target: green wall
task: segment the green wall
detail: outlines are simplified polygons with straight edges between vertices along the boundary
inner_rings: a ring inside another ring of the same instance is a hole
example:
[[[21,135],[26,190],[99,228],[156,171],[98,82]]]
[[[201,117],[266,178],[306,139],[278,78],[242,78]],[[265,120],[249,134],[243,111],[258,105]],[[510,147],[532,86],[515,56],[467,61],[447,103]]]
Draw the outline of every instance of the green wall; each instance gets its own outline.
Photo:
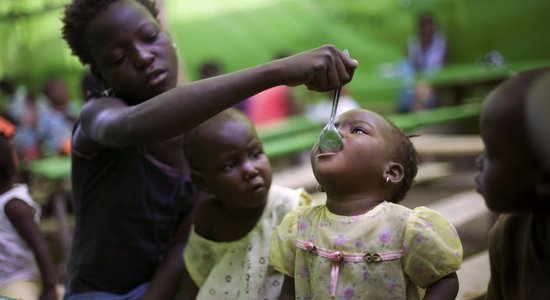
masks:
[[[380,69],[383,64],[393,64],[404,57],[404,42],[414,31],[417,12],[433,11],[451,44],[450,61],[456,63],[474,63],[484,52],[497,49],[509,61],[519,61],[550,58],[550,35],[547,31],[550,26],[550,18],[546,15],[550,10],[550,1],[544,0],[295,0],[165,0],[167,20],[189,80],[197,79],[197,67],[204,59],[215,59],[221,61],[225,71],[232,71],[268,61],[278,52],[296,53],[327,43],[350,49],[351,55],[362,64],[349,88],[359,100],[393,101],[394,91],[375,93],[366,91],[367,82],[380,75]],[[75,90],[82,68],[77,60],[71,56],[60,36],[62,5],[68,0],[3,0],[0,4],[0,36],[5,43],[0,49],[0,77],[14,78],[36,88],[48,77],[61,76],[70,81]],[[10,12],[11,6],[16,7],[18,12],[31,11],[35,13],[16,18]],[[48,11],[41,13],[36,13],[44,4],[48,4]]]

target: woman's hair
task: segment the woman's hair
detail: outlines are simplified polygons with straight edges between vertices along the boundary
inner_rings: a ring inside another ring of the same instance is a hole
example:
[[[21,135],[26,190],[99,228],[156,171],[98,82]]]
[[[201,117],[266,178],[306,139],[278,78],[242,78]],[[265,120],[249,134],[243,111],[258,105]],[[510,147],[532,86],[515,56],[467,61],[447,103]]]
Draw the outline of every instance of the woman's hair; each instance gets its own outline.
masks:
[[[14,159],[14,155],[12,147],[9,140],[0,133],[0,184],[4,184],[9,182],[13,177],[16,171],[16,165]]]
[[[67,5],[64,12],[62,33],[63,37],[71,49],[73,54],[78,57],[82,64],[92,64],[92,59],[87,47],[86,42],[85,33],[87,28],[90,23],[96,16],[100,12],[107,9],[110,5],[119,0],[74,0],[71,4]],[[158,15],[158,11],[153,0],[133,0],[142,4],[156,19]]]
[[[404,169],[404,174],[402,182],[399,188],[390,200],[391,202],[398,203],[403,200],[414,182],[414,179],[418,171],[418,154],[410,138],[415,136],[410,136],[406,134],[397,127],[390,121],[386,119],[390,124],[391,128],[392,128],[390,134],[395,143],[394,155],[397,162],[401,163]]]

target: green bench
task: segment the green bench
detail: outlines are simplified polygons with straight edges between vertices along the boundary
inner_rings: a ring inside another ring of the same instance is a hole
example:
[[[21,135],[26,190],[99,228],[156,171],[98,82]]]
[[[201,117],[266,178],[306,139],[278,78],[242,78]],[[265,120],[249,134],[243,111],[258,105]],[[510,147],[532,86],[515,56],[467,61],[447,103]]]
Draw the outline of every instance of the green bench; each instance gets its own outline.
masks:
[[[302,116],[290,118],[280,123],[258,128],[258,134],[264,145],[265,151],[269,158],[273,159],[288,155],[309,149],[317,142],[319,134],[325,124],[316,123]],[[481,103],[471,103],[458,106],[452,106],[404,114],[389,115],[388,118],[404,131],[409,132],[424,127],[456,121],[477,118],[481,110]],[[49,157],[34,161],[28,166],[32,173],[39,175],[52,180],[59,180],[68,178],[70,175],[70,157]]]

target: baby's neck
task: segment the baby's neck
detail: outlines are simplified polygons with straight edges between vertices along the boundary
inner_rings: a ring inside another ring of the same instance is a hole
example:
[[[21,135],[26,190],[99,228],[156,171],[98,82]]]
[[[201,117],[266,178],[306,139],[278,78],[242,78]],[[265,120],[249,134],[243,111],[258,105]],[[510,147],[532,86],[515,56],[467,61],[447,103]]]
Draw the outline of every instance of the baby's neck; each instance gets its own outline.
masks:
[[[375,207],[379,204],[385,201],[385,199],[378,197],[359,197],[355,196],[345,197],[334,197],[327,194],[327,200],[326,205],[329,211],[337,215],[348,216],[354,216],[361,215],[369,211]]]

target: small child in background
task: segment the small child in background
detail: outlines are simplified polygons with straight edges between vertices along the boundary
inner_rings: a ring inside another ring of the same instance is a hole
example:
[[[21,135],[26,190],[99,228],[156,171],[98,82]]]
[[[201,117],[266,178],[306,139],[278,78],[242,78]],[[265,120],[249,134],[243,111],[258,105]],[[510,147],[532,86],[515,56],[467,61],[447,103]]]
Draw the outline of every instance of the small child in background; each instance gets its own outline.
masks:
[[[185,134],[183,146],[192,170],[192,176],[203,190],[212,195],[199,206],[196,220],[184,252],[184,260],[189,274],[195,286],[199,288],[197,296],[187,288],[184,297],[200,299],[278,299],[283,281],[283,275],[275,271],[269,261],[269,244],[273,230],[289,211],[301,204],[309,204],[311,197],[302,189],[292,189],[272,185],[272,176],[270,163],[251,121],[241,111],[231,108],[224,111]]]
[[[462,261],[462,248],[460,240],[454,227],[438,213],[425,207],[418,207],[412,210],[396,203],[403,199],[410,188],[418,170],[417,153],[409,138],[393,124],[379,115],[365,109],[353,109],[338,116],[336,125],[342,137],[344,148],[338,152],[321,153],[317,143],[312,150],[311,161],[314,175],[327,196],[326,204],[312,207],[299,208],[288,214],[274,233],[270,253],[270,258],[276,270],[286,274],[282,294],[289,299],[420,299],[418,287],[426,289],[424,299],[455,299],[458,289],[457,271]]]
[[[33,201],[28,191],[27,185],[14,183],[16,178],[18,165],[17,157],[9,139],[14,135],[14,127],[2,119],[0,125],[0,251],[0,295],[17,299],[29,300],[42,299],[57,299],[55,267],[46,242],[38,226],[41,211],[39,205]]]
[[[502,213],[489,234],[489,253],[491,269],[491,277],[485,299],[550,299],[550,169],[544,167],[544,154],[548,160],[549,146],[539,143],[538,136],[531,135],[528,124],[539,116],[539,126],[548,122],[549,112],[533,114],[533,110],[527,110],[528,100],[548,101],[550,94],[547,86],[535,85],[540,78],[550,74],[550,67],[523,72],[505,81],[492,91],[485,100],[480,119],[480,133],[486,148],[478,160],[479,174],[476,179],[478,193],[482,194],[488,207],[493,211]]]

